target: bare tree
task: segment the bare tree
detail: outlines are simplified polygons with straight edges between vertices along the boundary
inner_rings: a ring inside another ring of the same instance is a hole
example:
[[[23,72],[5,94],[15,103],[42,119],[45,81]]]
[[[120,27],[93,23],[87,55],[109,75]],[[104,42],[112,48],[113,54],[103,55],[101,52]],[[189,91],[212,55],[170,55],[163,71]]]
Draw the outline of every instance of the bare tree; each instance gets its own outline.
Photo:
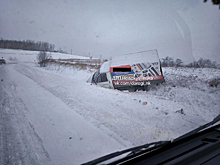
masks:
[[[177,67],[181,66],[183,62],[182,61],[181,59],[176,59],[176,63],[175,61]]]
[[[37,57],[37,60],[40,65],[40,67],[46,67],[46,65],[48,61],[51,57],[44,51],[40,51]]]
[[[210,59],[206,59],[200,58],[199,60],[191,62],[191,63],[186,66],[192,67],[196,67],[199,68],[203,67],[208,68],[218,68],[218,63],[217,65],[216,61],[213,61],[213,63]]]
[[[200,67],[197,61],[194,61],[185,66],[192,67],[198,67],[196,68]]]
[[[166,67],[169,66],[174,66],[175,64],[174,60],[173,59],[173,58],[166,56],[168,57],[163,58],[162,61],[162,66]]]

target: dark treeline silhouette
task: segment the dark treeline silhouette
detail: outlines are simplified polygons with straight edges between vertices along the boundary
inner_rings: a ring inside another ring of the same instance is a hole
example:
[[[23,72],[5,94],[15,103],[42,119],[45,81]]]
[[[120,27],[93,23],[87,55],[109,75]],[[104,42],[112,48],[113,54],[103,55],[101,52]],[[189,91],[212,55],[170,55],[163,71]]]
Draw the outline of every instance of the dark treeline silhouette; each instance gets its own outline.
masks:
[[[60,49],[59,51],[55,51],[55,47],[54,44],[50,44],[47,42],[38,41],[38,42],[33,41],[29,40],[23,41],[9,40],[5,40],[1,39],[0,42],[0,48],[9,49],[19,49],[26,50],[37,51],[41,51],[58,52],[62,52],[60,51],[64,52]]]
[[[173,58],[166,56],[168,57],[162,58],[162,59],[161,63],[162,67],[188,67],[203,68],[203,67],[206,68],[220,68],[220,64],[217,64],[216,61],[211,61],[210,59],[206,59],[200,58],[199,60],[191,62],[192,63],[187,64],[183,64],[182,60],[180,59],[178,59],[174,60]]]
[[[199,60],[195,61],[192,62],[187,65],[189,67],[193,67],[202,68],[200,67],[209,68],[220,68],[220,65],[215,62],[217,61],[211,61],[210,59],[206,59],[200,58]]]

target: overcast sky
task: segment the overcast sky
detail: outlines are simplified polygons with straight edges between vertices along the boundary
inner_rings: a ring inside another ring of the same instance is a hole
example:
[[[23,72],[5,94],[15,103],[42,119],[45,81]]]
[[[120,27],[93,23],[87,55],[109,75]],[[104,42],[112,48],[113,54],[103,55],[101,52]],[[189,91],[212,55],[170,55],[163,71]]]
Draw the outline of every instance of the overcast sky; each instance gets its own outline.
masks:
[[[24,40],[45,41],[54,44],[56,49],[61,48],[70,54],[72,48],[73,54],[84,55],[90,54],[94,57],[99,57],[101,54],[103,58],[107,58],[145,50],[157,49],[161,59],[167,56],[176,58],[180,58],[187,62],[200,58],[211,58],[220,64],[220,11],[217,6],[212,5],[211,0],[205,4],[202,0],[109,0],[0,0],[0,38],[16,40]]]

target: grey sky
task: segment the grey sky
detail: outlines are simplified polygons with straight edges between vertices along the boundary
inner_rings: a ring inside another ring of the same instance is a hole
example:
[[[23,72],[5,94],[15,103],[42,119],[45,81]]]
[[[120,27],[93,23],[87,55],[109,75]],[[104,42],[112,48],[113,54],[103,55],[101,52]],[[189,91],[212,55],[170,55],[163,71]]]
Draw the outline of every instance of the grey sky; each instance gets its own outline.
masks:
[[[203,3],[203,0],[114,0],[20,0],[0,0],[0,38],[7,39],[45,41],[55,44],[57,50],[60,46],[64,50],[68,52],[72,49],[74,54],[85,55],[90,54],[95,57],[101,56],[106,58],[151,49],[157,49],[161,58],[168,56],[184,59],[185,63],[200,57],[213,59],[220,63],[220,30],[220,11],[217,6],[213,6],[211,2]]]

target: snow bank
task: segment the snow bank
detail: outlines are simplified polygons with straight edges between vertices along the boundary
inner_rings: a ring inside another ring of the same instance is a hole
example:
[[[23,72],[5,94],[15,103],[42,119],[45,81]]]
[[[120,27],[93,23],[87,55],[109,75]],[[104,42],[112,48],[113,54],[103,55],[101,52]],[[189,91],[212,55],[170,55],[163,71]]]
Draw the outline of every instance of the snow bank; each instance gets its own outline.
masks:
[[[69,65],[62,65],[54,63],[49,63],[47,67],[41,68],[43,69],[55,72],[56,73],[68,76],[83,82],[87,82],[86,81],[96,70],[92,69],[94,70],[80,70],[73,67],[75,66]]]

